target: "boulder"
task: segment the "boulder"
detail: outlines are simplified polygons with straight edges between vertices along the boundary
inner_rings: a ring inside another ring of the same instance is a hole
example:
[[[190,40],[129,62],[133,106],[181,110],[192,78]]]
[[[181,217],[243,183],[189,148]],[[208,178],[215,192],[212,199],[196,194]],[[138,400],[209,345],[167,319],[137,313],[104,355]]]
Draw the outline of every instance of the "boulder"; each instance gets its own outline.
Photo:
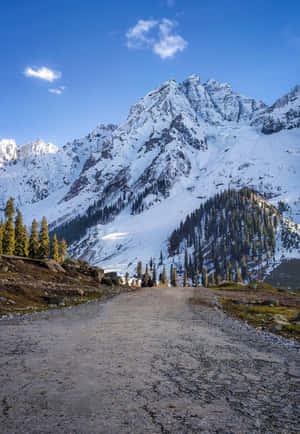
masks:
[[[91,275],[97,282],[101,282],[105,274],[103,269],[99,267],[90,267],[90,271]]]
[[[48,259],[44,264],[44,266],[50,270],[50,271],[54,272],[58,272],[65,273],[65,269],[62,266],[52,259]]]
[[[79,260],[74,258],[67,258],[62,265],[63,265],[64,268],[77,268],[79,269],[81,265]]]

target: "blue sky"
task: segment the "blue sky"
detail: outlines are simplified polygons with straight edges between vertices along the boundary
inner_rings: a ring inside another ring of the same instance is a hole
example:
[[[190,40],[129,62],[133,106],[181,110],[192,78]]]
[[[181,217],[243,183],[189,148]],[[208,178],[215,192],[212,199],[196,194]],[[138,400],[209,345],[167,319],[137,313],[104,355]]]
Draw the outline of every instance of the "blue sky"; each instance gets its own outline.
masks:
[[[229,82],[235,91],[265,101],[268,105],[300,82],[300,0],[204,0],[153,0],[149,1],[113,0],[106,2],[98,0],[2,0],[0,15],[0,50],[1,54],[0,81],[1,101],[0,138],[14,138],[19,145],[40,137],[59,145],[71,139],[85,135],[99,123],[119,123],[126,119],[131,105],[148,92],[170,78],[181,81],[191,74],[198,74],[202,82],[210,78]]]

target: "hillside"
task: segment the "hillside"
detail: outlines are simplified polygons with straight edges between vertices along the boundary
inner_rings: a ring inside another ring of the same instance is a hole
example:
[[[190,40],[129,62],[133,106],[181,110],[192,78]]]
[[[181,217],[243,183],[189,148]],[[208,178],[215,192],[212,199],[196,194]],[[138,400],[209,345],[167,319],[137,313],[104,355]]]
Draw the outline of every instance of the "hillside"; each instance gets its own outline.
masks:
[[[282,217],[278,210],[249,189],[243,189],[238,191],[232,189],[223,192],[212,197],[189,215],[181,222],[179,227],[173,231],[169,238],[168,252],[178,270],[186,270],[189,278],[194,281],[199,274],[203,274],[203,269],[207,269],[209,279],[232,280],[248,282],[254,279],[263,279],[269,270],[274,268],[280,262],[283,255],[300,255],[300,242],[299,227],[295,224],[292,228],[286,219]],[[286,285],[288,285],[288,276],[286,276]]]

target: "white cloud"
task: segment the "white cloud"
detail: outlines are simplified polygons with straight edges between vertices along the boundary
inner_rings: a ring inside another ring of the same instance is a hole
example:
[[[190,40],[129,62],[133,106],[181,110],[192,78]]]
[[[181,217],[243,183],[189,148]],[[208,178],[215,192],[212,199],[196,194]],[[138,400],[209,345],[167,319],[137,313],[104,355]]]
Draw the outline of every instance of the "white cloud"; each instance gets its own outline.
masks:
[[[58,88],[49,88],[48,90],[49,92],[54,94],[61,95],[65,89],[65,86],[61,86]]]
[[[174,56],[178,51],[182,51],[186,48],[188,44],[180,35],[172,34],[171,33],[175,25],[175,23],[167,19],[163,19],[161,24],[159,25],[160,35],[160,40],[154,45],[153,50],[157,54],[163,59]]]
[[[165,18],[160,21],[150,20],[139,20],[135,26],[129,29],[126,35],[128,48],[137,48],[144,49],[151,48],[154,53],[158,55],[163,59],[173,57],[176,53],[184,50],[188,44],[182,37],[174,32],[175,22]],[[152,29],[151,35],[149,34]]]
[[[47,81],[52,82],[55,80],[60,78],[62,74],[60,72],[52,70],[46,67],[42,67],[38,69],[30,68],[32,67],[27,67],[25,71],[24,72],[25,76],[38,78]]]
[[[154,20],[139,20],[135,26],[129,29],[127,33],[126,32],[127,42],[127,46],[130,48],[140,48],[141,46],[151,44],[151,38],[149,38],[149,31],[155,27],[158,23]]]

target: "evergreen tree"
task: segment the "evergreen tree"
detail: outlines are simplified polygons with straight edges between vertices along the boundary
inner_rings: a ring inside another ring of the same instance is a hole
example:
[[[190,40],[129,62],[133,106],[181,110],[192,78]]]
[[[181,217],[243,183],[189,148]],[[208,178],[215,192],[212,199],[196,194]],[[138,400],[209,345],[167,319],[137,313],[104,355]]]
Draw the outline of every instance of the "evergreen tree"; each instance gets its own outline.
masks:
[[[22,218],[22,215],[19,209],[17,209],[17,213],[15,221],[15,242],[14,255],[23,257],[27,256],[26,247],[26,232],[24,229]]]
[[[149,264],[150,265],[150,269],[152,272],[153,268],[153,260],[151,256]]]
[[[160,265],[163,265],[163,255],[161,250],[160,253]]]
[[[143,276],[142,281],[142,285],[143,287],[147,287],[150,286],[150,276],[148,272],[148,267],[146,267],[146,271],[144,275]]]
[[[62,239],[59,243],[59,257],[60,263],[64,263],[65,259],[66,261],[67,253],[67,244],[64,238],[62,238]]]
[[[39,250],[39,255],[41,259],[45,259],[48,257],[49,253],[49,238],[47,221],[45,215],[42,219],[41,228],[39,234],[39,245],[40,243]]]
[[[137,274],[138,278],[142,278],[142,273],[143,275],[142,268],[142,263],[140,260],[137,265]]]
[[[202,285],[206,288],[208,287],[208,283],[207,268],[204,267],[203,269],[202,278]]]
[[[24,250],[24,255],[26,258],[29,254],[29,241],[27,227],[25,224],[23,227],[23,234]]]
[[[12,196],[7,202],[5,210],[5,214],[6,220],[4,227],[3,238],[2,247],[3,253],[8,255],[12,255],[14,254],[15,244],[15,231],[14,226],[13,217],[15,213],[13,200]]]
[[[14,201],[12,197],[9,197],[11,198],[7,201],[5,209],[5,218],[7,219],[12,216],[13,217],[15,213],[14,205]]]
[[[126,272],[125,279],[125,283],[128,287],[129,285],[129,274],[130,273]]]
[[[221,277],[219,273],[217,276],[217,284],[218,286],[221,285]]]
[[[168,283],[167,277],[166,273],[165,266],[163,267],[162,278],[162,283],[165,287]]]
[[[59,247],[57,237],[54,233],[51,245],[51,258],[57,262],[59,262]]]
[[[186,287],[187,287],[187,269],[185,269],[184,276],[184,282],[183,286]]]
[[[214,271],[211,275],[211,282],[212,286],[215,286],[215,278]]]
[[[155,286],[156,288],[157,284],[157,277],[156,264],[153,264],[153,274],[152,276],[153,286]]]
[[[177,286],[177,274],[176,270],[172,265],[171,272],[171,285],[175,287]]]
[[[170,269],[170,278],[171,284],[173,287],[172,283],[173,275],[173,264],[171,264]]]
[[[32,223],[31,232],[29,242],[29,256],[34,259],[40,258],[39,257],[39,244],[38,229],[38,225],[35,219],[34,219]]]
[[[198,288],[199,286],[199,275],[197,274],[196,276],[195,287]]]

